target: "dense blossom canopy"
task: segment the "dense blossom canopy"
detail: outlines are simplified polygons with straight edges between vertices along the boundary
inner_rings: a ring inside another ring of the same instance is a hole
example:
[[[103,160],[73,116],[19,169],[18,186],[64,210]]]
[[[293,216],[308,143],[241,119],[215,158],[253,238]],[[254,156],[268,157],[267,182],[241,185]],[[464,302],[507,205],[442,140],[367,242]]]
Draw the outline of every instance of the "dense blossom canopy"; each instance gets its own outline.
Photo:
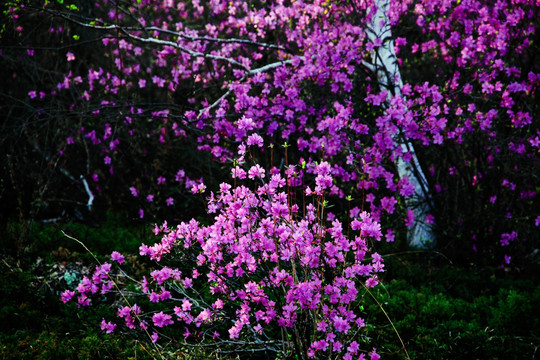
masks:
[[[276,334],[266,333],[266,325],[309,332],[309,344],[296,335],[293,347],[302,356],[318,356],[325,351],[348,359],[361,353],[351,330],[364,324],[361,316],[348,308],[362,290],[374,286],[383,267],[381,257],[370,249],[369,239],[392,241],[418,226],[438,236],[413,240],[442,248],[456,259],[482,261],[507,266],[527,257],[539,242],[538,188],[540,139],[538,93],[539,84],[538,39],[540,4],[534,0],[481,0],[221,1],[97,1],[82,8],[59,1],[29,1],[7,6],[14,40],[20,42],[33,18],[48,18],[49,44],[63,55],[60,67],[25,90],[31,119],[59,124],[52,138],[29,137],[29,146],[78,187],[90,210],[97,195],[114,203],[117,193],[106,195],[113,182],[128,196],[119,196],[121,204],[135,204],[140,219],[191,210],[186,199],[193,194],[202,195],[212,224],[202,225],[199,219],[156,228],[163,241],[140,248],[140,254],[158,262],[188,259],[195,263],[189,271],[165,264],[140,285],[152,303],[181,302],[180,306],[153,313],[151,321],[139,319],[140,308],[122,308],[117,311],[128,327],[156,328],[151,338],[157,342],[159,330],[183,321],[187,336],[205,325],[221,323],[231,340],[243,337],[273,350]],[[64,302],[77,298],[79,306],[90,305],[92,294],[113,289],[103,265],[77,287],[61,295]],[[52,50],[25,42],[25,60],[49,56]],[[195,287],[206,282],[215,302],[203,304]],[[116,325],[103,319],[101,329],[112,333]],[[203,332],[205,338],[224,338],[216,327],[216,334]],[[111,259],[121,265],[125,256],[114,252]],[[305,320],[306,328],[295,328],[297,316]],[[68,41],[71,46],[58,48],[57,41]],[[282,304],[271,294],[282,291]],[[216,163],[193,160],[205,156]],[[175,299],[172,289],[183,295]]]

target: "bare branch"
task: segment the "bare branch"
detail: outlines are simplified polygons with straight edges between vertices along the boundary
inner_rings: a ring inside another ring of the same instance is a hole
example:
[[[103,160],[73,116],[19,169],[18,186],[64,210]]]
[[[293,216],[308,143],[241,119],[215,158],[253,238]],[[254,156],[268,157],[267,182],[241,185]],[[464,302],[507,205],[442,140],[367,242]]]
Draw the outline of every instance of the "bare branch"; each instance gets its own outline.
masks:
[[[195,41],[207,41],[221,43],[237,43],[250,45],[282,50],[288,50],[283,47],[278,45],[261,42],[254,41],[246,39],[232,38],[219,38],[204,36],[191,36],[184,33],[174,31],[166,29],[162,29],[157,27],[146,27],[145,30],[150,31],[156,31],[166,33],[170,35],[181,37],[188,40]]]
[[[224,61],[248,71],[251,70],[244,65],[236,60],[223,56],[210,54],[192,50],[172,41],[157,39],[158,38],[143,37],[132,34],[130,30],[142,31],[142,29],[119,26],[115,24],[109,25],[103,25],[91,24],[76,20],[71,17],[64,14],[58,14],[63,18],[74,23],[87,28],[98,29],[96,30],[120,31],[128,37],[134,40],[145,43],[151,43],[163,46],[170,46],[188,54],[193,57],[201,57],[216,60]]]
[[[294,60],[290,59],[289,60],[279,61],[265,65],[261,67],[254,69],[248,71],[248,75],[253,75],[271,70],[287,64],[291,64]]]
[[[205,112],[209,111],[219,105],[223,99],[227,98],[230,94],[231,92],[230,88],[227,92],[222,95],[222,96],[209,106],[200,110],[199,111],[197,118],[198,120]]]

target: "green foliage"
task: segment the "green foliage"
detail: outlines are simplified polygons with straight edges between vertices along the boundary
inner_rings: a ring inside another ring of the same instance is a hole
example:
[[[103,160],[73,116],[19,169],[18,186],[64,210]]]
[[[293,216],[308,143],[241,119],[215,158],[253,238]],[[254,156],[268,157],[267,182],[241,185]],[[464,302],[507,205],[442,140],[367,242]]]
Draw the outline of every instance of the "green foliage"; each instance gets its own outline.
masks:
[[[45,258],[52,257],[56,260],[67,260],[73,255],[87,257],[82,247],[62,234],[62,230],[77,238],[99,254],[106,255],[115,250],[128,253],[137,253],[141,242],[151,237],[151,231],[147,224],[129,221],[117,214],[107,213],[104,217],[99,219],[94,223],[71,222],[60,224],[45,224],[38,222],[21,223],[14,222],[3,224],[2,232],[4,236],[0,237],[0,245],[4,253],[14,254],[20,250],[16,245],[20,242],[27,244],[24,252]],[[25,240],[19,240],[20,236],[24,236]]]
[[[106,337],[96,326],[103,317],[111,313],[108,305],[97,306],[91,313],[78,313],[75,306],[65,306],[59,302],[59,290],[64,285],[58,278],[53,270],[57,268],[51,263],[44,263],[39,257],[22,268],[22,262],[6,256],[2,256],[0,266],[0,359],[56,359],[60,358],[73,359],[154,359],[145,349],[146,345],[135,343],[129,338],[124,336]]]
[[[1,335],[0,340],[0,358],[5,359],[19,359],[23,358],[32,359],[57,359],[61,358],[72,359],[156,359],[141,343],[133,343],[125,339],[117,338],[105,337],[90,330],[81,337],[67,336],[60,337],[58,333],[51,331],[43,331],[38,334],[33,334],[26,331],[19,331],[12,335]]]
[[[417,260],[390,260],[390,266],[397,272],[388,278],[384,287],[380,287],[375,291],[378,301],[382,303],[404,341],[411,358],[424,359],[500,359],[531,358],[540,343],[540,335],[537,330],[540,325],[540,310],[537,305],[540,300],[540,285],[532,275],[501,273],[494,276],[481,271],[473,271],[455,266],[441,265],[433,261]],[[383,357],[391,359],[405,359],[404,355],[398,345],[395,334],[377,305],[373,303],[366,308],[366,314],[375,314],[366,320],[374,326],[374,343],[385,344],[380,349]],[[433,254],[426,253],[421,255],[429,259]]]

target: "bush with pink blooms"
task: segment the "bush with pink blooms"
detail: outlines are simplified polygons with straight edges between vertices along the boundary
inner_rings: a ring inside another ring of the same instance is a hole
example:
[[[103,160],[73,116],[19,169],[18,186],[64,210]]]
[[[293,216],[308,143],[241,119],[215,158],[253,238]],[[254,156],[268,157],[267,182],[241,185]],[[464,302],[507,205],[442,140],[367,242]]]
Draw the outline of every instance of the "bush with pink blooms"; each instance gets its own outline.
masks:
[[[123,320],[103,319],[101,329],[111,333],[120,328],[141,329],[157,344],[180,328],[187,342],[216,347],[220,351],[261,351],[321,358],[379,357],[363,338],[361,300],[376,283],[384,265],[375,242],[384,239],[404,247],[406,242],[436,249],[458,263],[520,269],[535,261],[539,238],[538,190],[540,140],[538,91],[540,79],[538,36],[540,5],[533,0],[464,0],[240,1],[132,1],[98,0],[80,5],[76,2],[25,0],[2,5],[9,22],[2,30],[2,76],[12,84],[3,96],[14,100],[1,133],[6,155],[1,168],[9,177],[0,188],[20,222],[36,218],[50,223],[69,216],[83,218],[113,207],[143,222],[170,221],[154,229],[163,239],[152,245],[142,245],[139,252],[156,266],[144,279],[134,279],[146,303],[123,297],[116,314]],[[64,291],[61,300],[85,307],[105,295],[126,289],[114,287],[111,263],[105,263],[75,288]],[[114,251],[110,257],[121,269],[126,256]],[[48,34],[30,44],[29,33]]]
[[[367,290],[378,284],[378,273],[384,271],[384,262],[379,254],[370,252],[369,243],[382,239],[381,226],[365,211],[346,219],[345,224],[338,220],[327,221],[325,215],[330,205],[325,198],[333,182],[330,165],[324,161],[314,164],[315,188],[309,191],[294,179],[292,170],[284,174],[274,167],[268,173],[258,165],[248,165],[244,155],[251,148],[242,144],[232,172],[233,184],[223,183],[215,193],[200,186],[192,190],[207,196],[207,211],[213,222],[205,225],[194,219],[174,227],[164,224],[154,230],[163,237],[153,245],[140,245],[140,255],[147,256],[162,266],[138,282],[138,290],[147,297],[145,309],[136,304],[118,306],[117,319],[104,319],[100,327],[108,333],[114,332],[118,325],[132,329],[141,328],[149,333],[154,342],[169,338],[169,328],[182,329],[184,338],[192,343],[211,344],[220,351],[254,352],[293,354],[299,358],[322,358],[328,356],[350,359],[369,353],[361,304]],[[114,272],[109,262],[97,267],[91,278],[84,278],[75,291],[67,290],[62,294],[62,302],[75,301],[81,307],[89,306],[95,294],[111,294]],[[306,198],[303,204],[296,203],[289,194],[299,192]],[[120,268],[124,259],[117,251],[110,255]],[[373,348],[371,358],[378,356]],[[263,146],[259,142],[251,147]]]

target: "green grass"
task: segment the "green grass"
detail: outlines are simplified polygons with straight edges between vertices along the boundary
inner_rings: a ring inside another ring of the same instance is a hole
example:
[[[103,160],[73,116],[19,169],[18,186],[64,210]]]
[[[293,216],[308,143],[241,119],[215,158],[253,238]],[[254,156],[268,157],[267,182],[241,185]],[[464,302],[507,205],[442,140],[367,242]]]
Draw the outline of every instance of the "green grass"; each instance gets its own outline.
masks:
[[[449,264],[436,264],[420,257],[432,258],[433,254],[425,253],[412,259],[408,256],[387,260],[387,267],[393,271],[385,277],[384,285],[375,289],[376,296],[390,316],[412,359],[534,359],[540,344],[540,281],[532,273],[506,273],[497,269],[469,269],[456,267]],[[386,359],[407,359],[391,326],[374,301],[366,308],[367,321],[373,328],[373,339]]]
[[[139,343],[128,336],[107,336],[98,328],[102,317],[110,316],[110,304],[95,305],[88,311],[78,311],[75,304],[64,305],[59,301],[60,294],[67,286],[63,274],[67,267],[80,270],[93,269],[96,265],[94,260],[80,245],[64,236],[62,230],[80,239],[103,259],[115,248],[128,253],[136,253],[141,241],[153,241],[148,228],[126,224],[110,214],[100,225],[94,226],[77,223],[46,225],[35,223],[25,229],[28,239],[25,248],[21,250],[16,246],[21,227],[20,224],[6,224],[0,234],[0,326],[0,359],[154,359],[153,354],[149,355],[148,345]]]

